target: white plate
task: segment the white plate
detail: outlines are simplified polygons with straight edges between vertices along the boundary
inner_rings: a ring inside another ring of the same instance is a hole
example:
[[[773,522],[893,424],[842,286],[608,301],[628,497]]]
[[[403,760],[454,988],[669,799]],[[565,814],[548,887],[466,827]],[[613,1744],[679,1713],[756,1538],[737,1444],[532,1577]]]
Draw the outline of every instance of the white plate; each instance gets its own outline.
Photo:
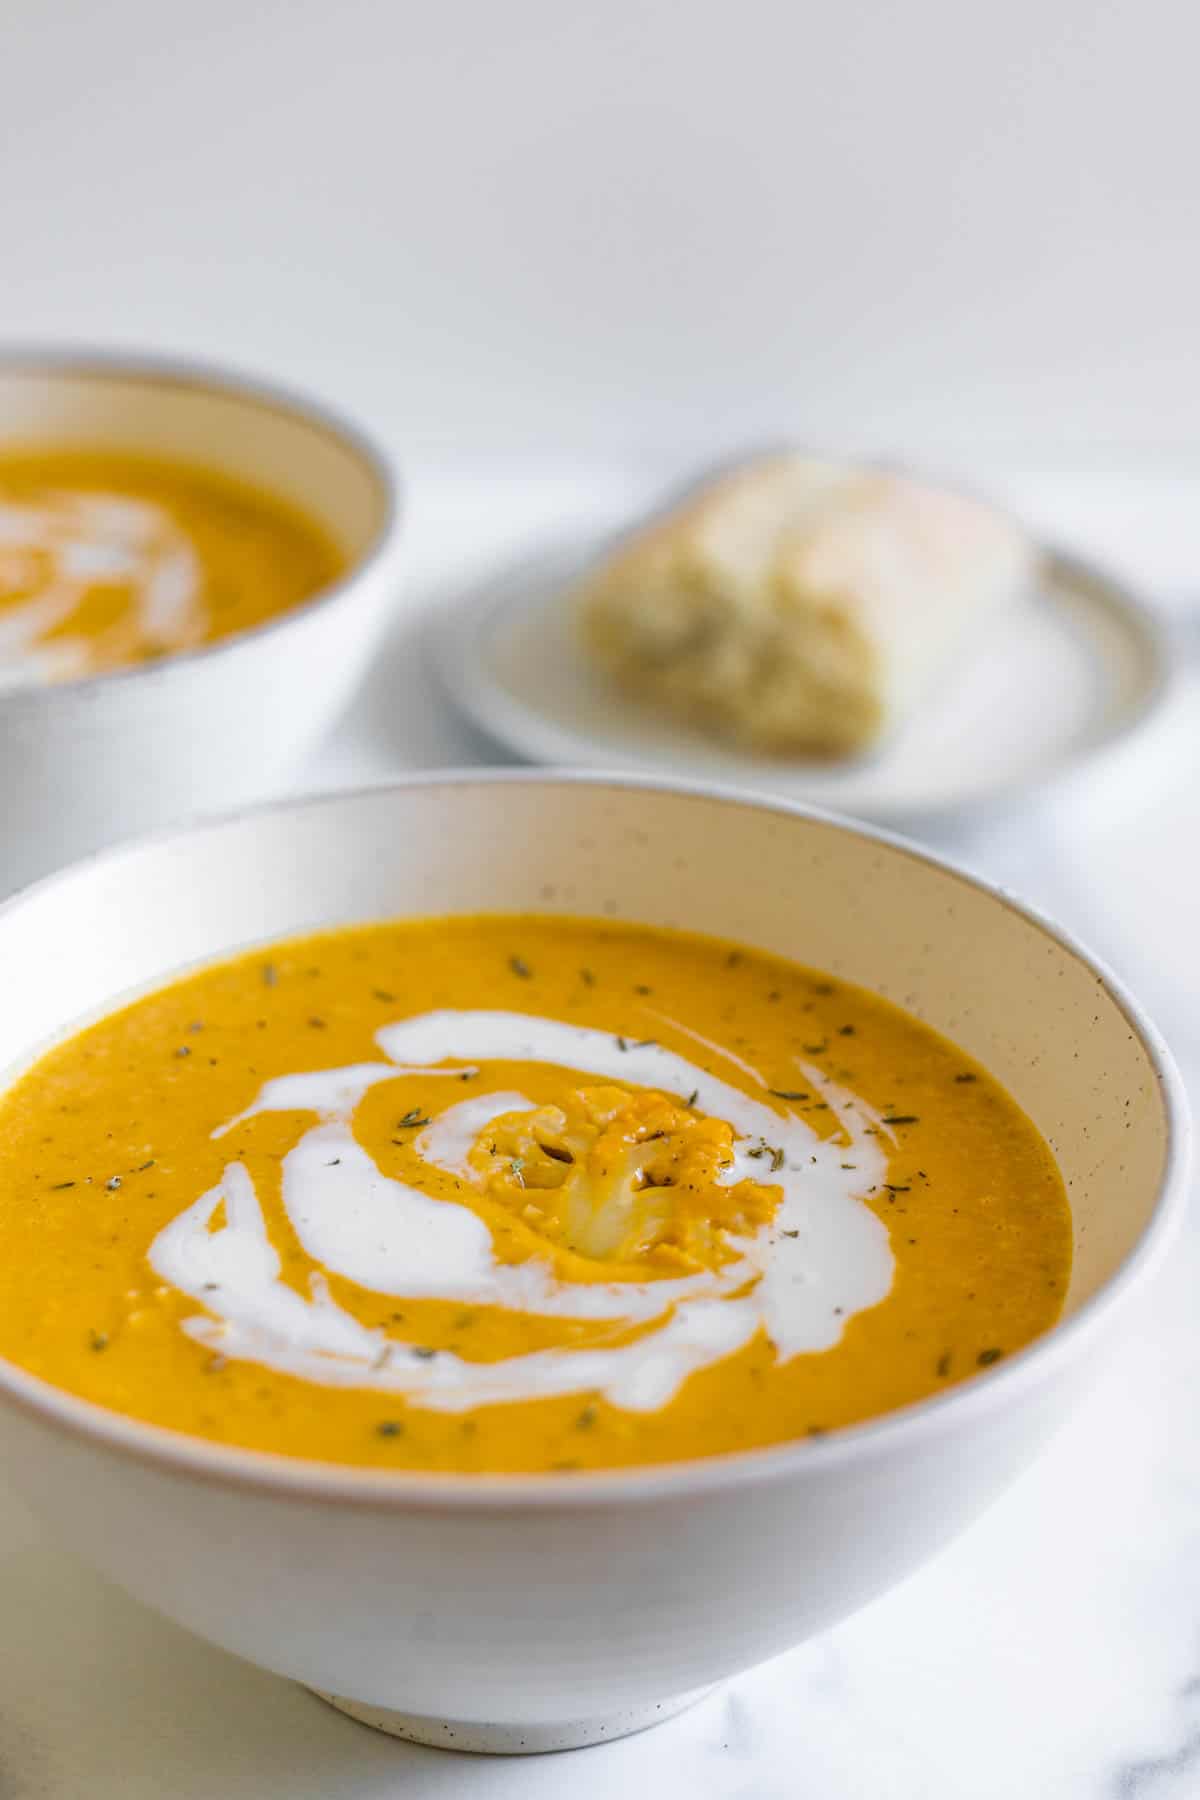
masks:
[[[1171,668],[1163,633],[1153,614],[1116,579],[1069,555],[1046,550],[1038,590],[1024,611],[974,647],[938,696],[872,757],[841,763],[760,758],[715,743],[685,725],[656,717],[591,669],[581,650],[566,592],[605,545],[576,538],[562,548],[492,577],[438,617],[433,641],[436,659],[449,694],[473,722],[509,749],[534,762],[643,770],[732,783],[884,822],[978,813],[1002,801],[1014,801],[1129,739],[1165,698]]]

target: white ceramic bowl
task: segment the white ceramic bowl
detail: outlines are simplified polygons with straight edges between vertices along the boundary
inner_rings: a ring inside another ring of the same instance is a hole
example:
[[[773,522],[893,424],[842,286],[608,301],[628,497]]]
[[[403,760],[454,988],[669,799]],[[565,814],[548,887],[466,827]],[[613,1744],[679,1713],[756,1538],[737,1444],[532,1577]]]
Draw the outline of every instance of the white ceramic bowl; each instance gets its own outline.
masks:
[[[0,352],[0,445],[48,442],[189,459],[279,494],[322,524],[346,554],[347,574],[319,595],[252,631],[155,663],[75,682],[4,691],[0,696],[0,894],[104,843],[217,806],[227,808],[270,793],[278,777],[331,720],[357,683],[395,590],[398,528],[396,498],[387,462],[356,430],[313,405],[264,386],[200,367],[107,355]]]
[[[6,1473],[73,1549],[149,1604],[227,1649],[321,1691],[376,1724],[456,1747],[539,1749],[593,1741],[661,1718],[708,1684],[816,1633],[915,1568],[993,1499],[1066,1415],[1114,1348],[1183,1208],[1186,1123],[1180,1085],[1162,1045],[1127,994],[1060,931],[999,894],[896,840],[785,804],[751,803],[736,795],[605,777],[510,773],[415,779],[398,787],[287,804],[116,850],[44,882],[0,909],[0,1068],[12,1069],[79,1019],[182,966],[276,934],[383,916],[495,909],[563,910],[696,928],[804,960],[891,997],[952,1037],[1004,1081],[1056,1149],[1075,1212],[1075,1263],[1063,1321],[1037,1343],[943,1396],[819,1440],[677,1466],[581,1475],[449,1477],[344,1469],[217,1447],[107,1413],[0,1362],[0,1425]]]

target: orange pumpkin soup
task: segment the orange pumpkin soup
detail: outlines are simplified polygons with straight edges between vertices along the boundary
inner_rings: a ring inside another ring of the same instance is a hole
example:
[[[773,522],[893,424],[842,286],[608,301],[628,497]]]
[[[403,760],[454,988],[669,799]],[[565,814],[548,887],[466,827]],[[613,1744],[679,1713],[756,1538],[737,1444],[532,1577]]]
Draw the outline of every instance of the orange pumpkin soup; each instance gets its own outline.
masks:
[[[609,922],[496,915],[359,926],[280,944],[187,974],[53,1048],[0,1099],[0,1355],[58,1386],[127,1415],[220,1442],[341,1463],[442,1471],[563,1471],[690,1459],[824,1433],[944,1390],[1027,1344],[1056,1320],[1070,1273],[1071,1226],[1063,1183],[1048,1147],[1006,1091],[960,1050],[886,1001],[815,971],[701,937]]]
[[[214,642],[263,623],[314,595],[341,572],[344,558],[317,524],[277,497],[187,464],[92,450],[0,449],[0,687],[76,679],[120,669]]]

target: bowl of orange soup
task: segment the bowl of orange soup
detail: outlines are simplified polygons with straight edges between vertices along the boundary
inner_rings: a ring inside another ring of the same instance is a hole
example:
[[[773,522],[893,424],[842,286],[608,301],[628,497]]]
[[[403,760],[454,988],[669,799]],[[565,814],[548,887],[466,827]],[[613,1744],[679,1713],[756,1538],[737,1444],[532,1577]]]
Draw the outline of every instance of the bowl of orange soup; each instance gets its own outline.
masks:
[[[397,507],[387,460],[358,431],[306,401],[221,373],[119,356],[0,352],[0,893],[119,836],[266,794],[345,702],[376,639],[396,583]]]
[[[531,1751],[591,1742],[662,1719],[719,1679],[819,1632],[917,1566],[988,1504],[1060,1422],[1113,1350],[1182,1209],[1186,1126],[1178,1081],[1161,1043],[1126,992],[1062,932],[997,892],[897,840],[792,806],[634,780],[522,772],[438,777],[247,813],[103,854],[24,892],[0,911],[0,1422],[9,1477],[80,1555],[172,1619],[389,1731],[462,1748]]]

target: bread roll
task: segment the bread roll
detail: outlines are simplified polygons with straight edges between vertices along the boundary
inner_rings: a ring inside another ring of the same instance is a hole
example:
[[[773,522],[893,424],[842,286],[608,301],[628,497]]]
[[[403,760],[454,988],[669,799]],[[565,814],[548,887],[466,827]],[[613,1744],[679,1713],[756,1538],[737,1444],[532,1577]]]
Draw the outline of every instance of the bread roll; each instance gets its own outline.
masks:
[[[847,756],[867,750],[934,691],[964,647],[994,618],[1019,603],[1031,583],[1035,551],[1025,533],[990,505],[888,472],[788,454],[757,460],[715,480],[629,537],[584,583],[578,596],[589,654],[624,688],[649,704],[759,754]]]

